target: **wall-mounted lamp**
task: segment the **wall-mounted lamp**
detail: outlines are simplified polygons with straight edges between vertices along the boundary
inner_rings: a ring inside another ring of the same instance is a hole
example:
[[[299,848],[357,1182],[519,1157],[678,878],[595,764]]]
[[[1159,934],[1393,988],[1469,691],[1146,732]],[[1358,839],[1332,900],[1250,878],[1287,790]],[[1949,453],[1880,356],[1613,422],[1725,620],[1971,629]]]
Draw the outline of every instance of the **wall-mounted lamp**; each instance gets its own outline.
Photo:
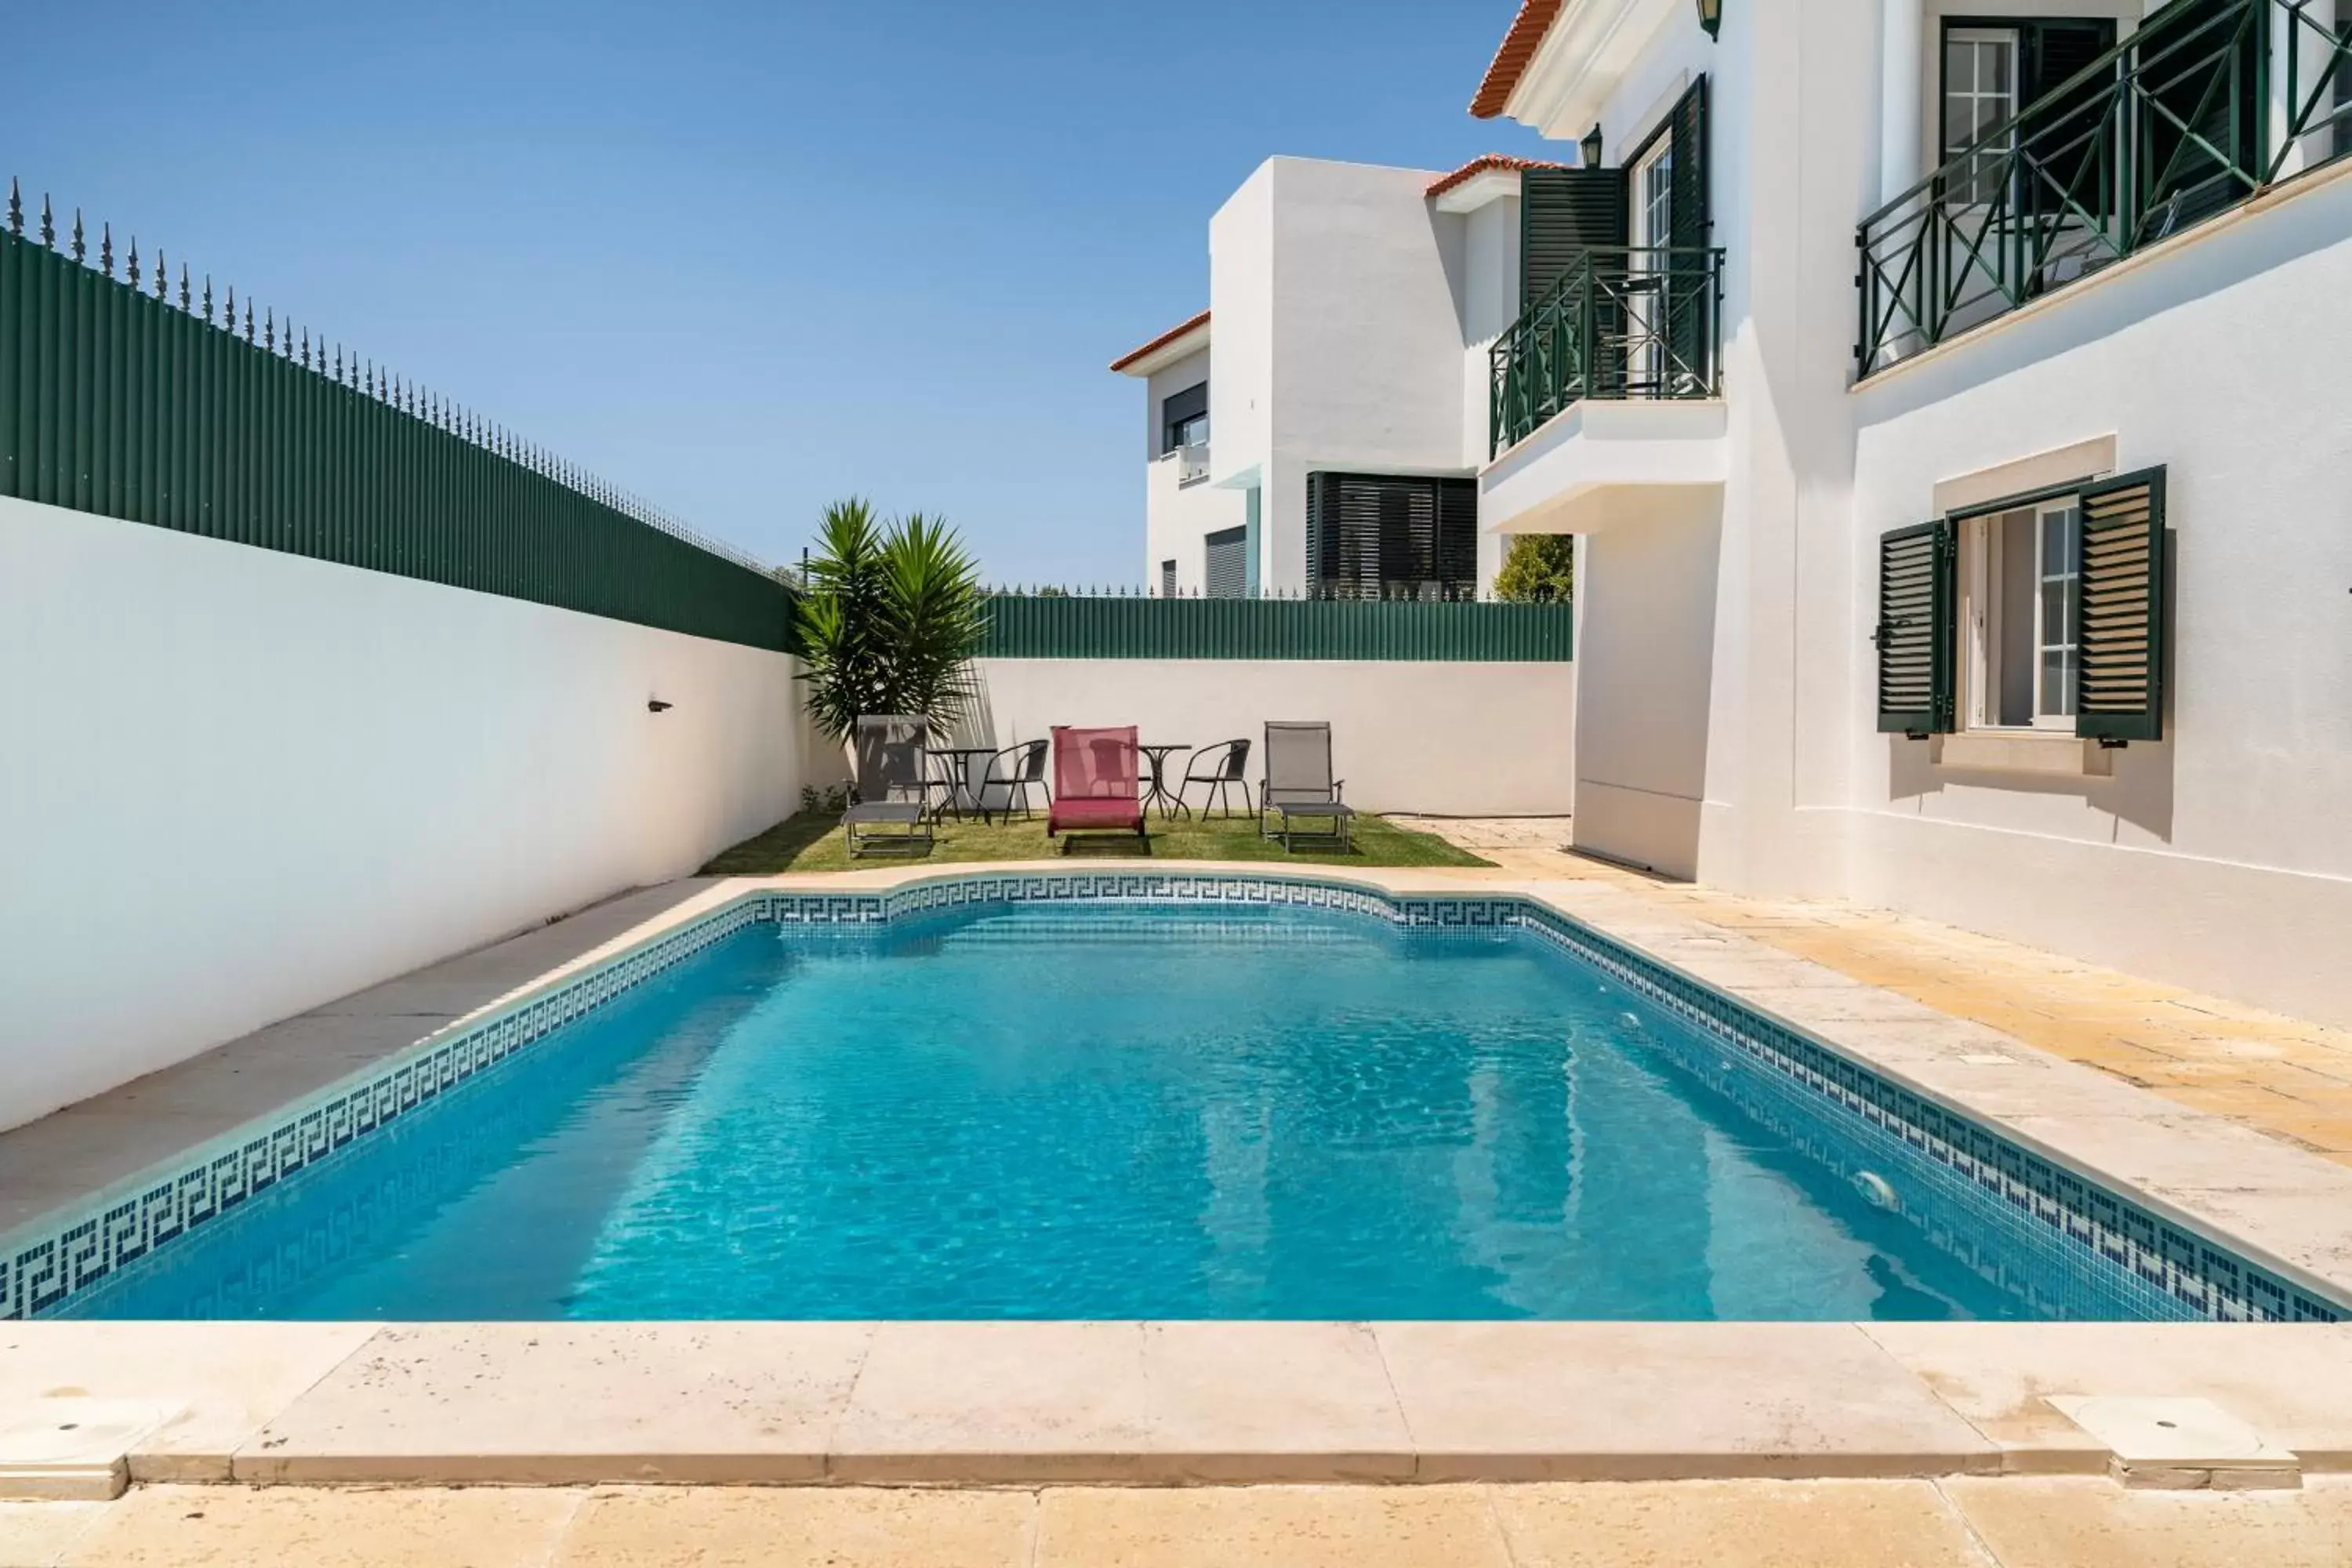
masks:
[[[1722,0],[1696,0],[1700,26],[1712,41],[1718,37],[1721,22]]]
[[[657,699],[650,699],[646,705],[648,711],[656,714],[666,711],[672,708],[674,704],[668,701]]]
[[[1600,168],[1603,151],[1602,132],[1598,121],[1580,142],[1580,166],[1587,168]]]

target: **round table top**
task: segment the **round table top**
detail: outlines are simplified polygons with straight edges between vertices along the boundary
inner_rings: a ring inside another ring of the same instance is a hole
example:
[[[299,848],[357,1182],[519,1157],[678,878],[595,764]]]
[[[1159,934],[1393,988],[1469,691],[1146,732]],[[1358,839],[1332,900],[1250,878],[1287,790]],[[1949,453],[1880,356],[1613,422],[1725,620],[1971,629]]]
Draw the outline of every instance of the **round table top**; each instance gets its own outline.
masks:
[[[1001,749],[991,746],[932,747],[928,746],[923,749],[929,754],[943,755],[993,755]]]
[[[1139,743],[1139,750],[1148,752],[1166,752],[1180,749],[1187,749],[1189,742],[1161,742],[1160,743]]]

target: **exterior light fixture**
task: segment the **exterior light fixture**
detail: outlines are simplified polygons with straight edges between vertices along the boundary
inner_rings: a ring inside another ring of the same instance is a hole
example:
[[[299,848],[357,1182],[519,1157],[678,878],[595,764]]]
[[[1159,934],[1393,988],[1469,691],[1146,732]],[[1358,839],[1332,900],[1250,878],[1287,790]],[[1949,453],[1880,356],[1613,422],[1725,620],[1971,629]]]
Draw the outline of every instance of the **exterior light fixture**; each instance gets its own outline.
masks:
[[[1711,41],[1717,38],[1721,24],[1722,0],[1696,0],[1699,24]]]
[[[1603,151],[1601,129],[1597,121],[1581,141],[1580,146],[1581,166],[1588,168],[1600,168]]]
[[[654,713],[661,713],[672,708],[674,704],[668,701],[657,699],[650,699],[646,705],[648,711]]]

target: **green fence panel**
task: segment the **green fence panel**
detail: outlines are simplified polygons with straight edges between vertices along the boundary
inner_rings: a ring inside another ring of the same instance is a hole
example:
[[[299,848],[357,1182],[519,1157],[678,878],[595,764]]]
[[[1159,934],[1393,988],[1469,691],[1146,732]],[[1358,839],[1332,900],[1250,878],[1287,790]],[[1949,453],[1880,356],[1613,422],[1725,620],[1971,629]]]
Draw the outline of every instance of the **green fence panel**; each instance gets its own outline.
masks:
[[[183,269],[176,303],[159,256],[150,293],[141,288],[135,251],[118,279],[110,235],[91,267],[80,229],[61,251],[46,205],[37,237],[26,235],[12,195],[10,223],[0,230],[0,494],[750,646],[782,651],[791,638],[791,590],[755,563],[730,555],[547,455],[353,361],[265,314],[257,325],[250,300],[240,321],[233,294],[216,325],[209,281],[199,310]]]
[[[1572,658],[1573,613],[1570,604],[1452,602],[997,595],[990,597],[982,658],[1519,662],[1564,662]]]

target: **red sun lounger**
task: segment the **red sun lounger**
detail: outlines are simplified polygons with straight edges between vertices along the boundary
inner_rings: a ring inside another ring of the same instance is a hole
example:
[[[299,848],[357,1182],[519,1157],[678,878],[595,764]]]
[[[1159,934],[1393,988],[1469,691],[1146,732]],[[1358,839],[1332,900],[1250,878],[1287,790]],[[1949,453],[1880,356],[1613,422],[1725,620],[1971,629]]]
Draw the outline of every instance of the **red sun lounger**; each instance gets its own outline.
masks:
[[[1055,726],[1052,731],[1055,778],[1046,829],[1049,836],[1067,829],[1146,831],[1139,790],[1137,730],[1133,727],[1092,729]]]

